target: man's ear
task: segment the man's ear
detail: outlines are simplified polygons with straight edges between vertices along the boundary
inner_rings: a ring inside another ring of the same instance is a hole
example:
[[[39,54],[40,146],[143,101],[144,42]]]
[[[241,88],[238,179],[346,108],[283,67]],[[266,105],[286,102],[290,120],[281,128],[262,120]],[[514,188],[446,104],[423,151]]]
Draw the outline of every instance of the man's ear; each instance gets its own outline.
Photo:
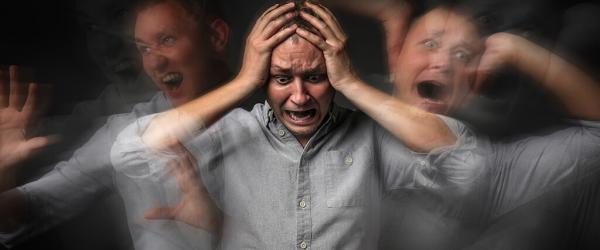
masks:
[[[221,55],[225,55],[229,38],[229,34],[230,30],[228,25],[222,18],[216,18],[211,21],[209,25],[210,33],[210,41],[216,53]]]

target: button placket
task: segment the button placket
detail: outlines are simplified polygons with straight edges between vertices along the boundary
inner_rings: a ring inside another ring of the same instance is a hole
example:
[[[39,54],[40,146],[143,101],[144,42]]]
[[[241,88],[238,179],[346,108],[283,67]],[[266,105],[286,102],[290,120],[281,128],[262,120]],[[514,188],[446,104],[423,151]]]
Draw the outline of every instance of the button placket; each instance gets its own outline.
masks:
[[[302,209],[306,208],[307,205],[305,199],[301,199],[299,203],[299,207]]]
[[[306,241],[302,241],[299,245],[300,248],[303,249],[307,249],[308,247],[308,243]]]
[[[280,137],[286,136],[284,135],[286,134],[285,130],[281,129],[278,129],[277,132]]]
[[[352,165],[353,161],[353,158],[349,155],[348,155],[344,157],[344,165],[348,167]]]
[[[309,248],[309,242],[311,238],[311,209],[310,204],[311,200],[310,185],[310,160],[305,158],[307,157],[307,148],[304,149],[299,161],[298,170],[298,186],[296,202],[297,226],[297,249],[305,249]]]

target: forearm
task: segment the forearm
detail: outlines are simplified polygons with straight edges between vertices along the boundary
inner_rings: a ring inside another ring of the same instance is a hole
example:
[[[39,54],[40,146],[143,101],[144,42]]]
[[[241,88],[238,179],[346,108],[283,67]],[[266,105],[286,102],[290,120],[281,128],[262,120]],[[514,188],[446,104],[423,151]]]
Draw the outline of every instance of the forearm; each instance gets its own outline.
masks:
[[[394,74],[396,73],[396,61],[401,52],[401,51],[409,25],[409,20],[412,10],[408,4],[404,2],[396,4],[394,8],[390,8],[382,14],[379,18],[383,26],[386,48],[386,53],[388,60],[388,67],[389,73]]]
[[[203,123],[206,126],[210,126],[226,113],[235,107],[247,97],[253,93],[259,86],[242,78],[237,78],[219,88],[176,109],[177,111],[182,112],[191,117],[196,121]]]
[[[343,87],[338,90],[351,101],[356,106],[414,151],[425,152],[442,146],[453,145],[456,141],[456,137],[452,132],[440,118],[434,114],[423,111],[407,104],[372,87],[359,80],[352,82]]]
[[[13,189],[0,194],[0,233],[9,233],[17,229],[20,223],[25,212],[26,204],[26,199],[23,193],[17,189]]]
[[[529,75],[541,85],[541,87],[547,90],[557,98],[569,114],[579,118],[591,120],[596,120],[600,119],[600,84],[588,75],[573,65],[569,63],[557,55],[537,45],[522,38],[522,41],[517,53],[515,65],[521,71]]]
[[[142,136],[143,141],[149,145],[161,147],[167,145],[171,145],[176,142],[171,140],[176,139],[180,141],[211,125],[236,106],[260,86],[259,85],[248,81],[243,78],[237,78],[217,89],[212,91],[205,95],[181,106],[158,115],[153,119],[145,133]]]
[[[388,61],[388,67],[389,73],[394,73],[395,70],[396,60],[400,53],[408,27],[410,17],[411,17],[412,8],[406,1],[400,0],[383,0],[373,1],[353,0],[349,1],[345,0],[329,0],[323,2],[342,8],[349,10],[357,14],[366,16],[375,20],[380,23],[381,23],[384,33],[386,53]]]

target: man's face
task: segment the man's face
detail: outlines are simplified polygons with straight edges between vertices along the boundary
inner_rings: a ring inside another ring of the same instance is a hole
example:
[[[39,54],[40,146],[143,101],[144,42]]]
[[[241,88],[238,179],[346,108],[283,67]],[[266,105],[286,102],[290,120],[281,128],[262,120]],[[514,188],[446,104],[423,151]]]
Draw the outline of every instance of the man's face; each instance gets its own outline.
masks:
[[[396,78],[394,83],[397,97],[410,104],[431,112],[445,114],[458,107],[467,95],[474,80],[477,63],[483,46],[475,25],[466,18],[446,9],[437,8],[418,19],[409,30],[400,55],[397,62]]]
[[[289,131],[295,135],[299,142],[305,145],[321,124],[329,112],[334,94],[334,90],[328,81],[325,62],[322,52],[308,41],[298,37],[292,37],[284,42],[274,49],[271,59],[270,77],[267,87],[267,99],[273,110],[276,117]]]
[[[189,101],[202,94],[212,87],[207,81],[206,73],[208,60],[212,52],[205,37],[198,23],[179,5],[171,1],[166,1],[145,8],[138,13],[135,26],[135,37],[138,48],[142,56],[144,70],[156,85],[167,95],[174,106],[180,105]]]
[[[140,68],[137,58],[135,47],[129,40],[128,35],[133,23],[131,12],[131,1],[127,0],[82,0],[77,2],[76,8],[78,20],[82,27],[85,30],[88,50],[91,58],[109,80],[119,83],[126,83],[135,80],[139,72]]]

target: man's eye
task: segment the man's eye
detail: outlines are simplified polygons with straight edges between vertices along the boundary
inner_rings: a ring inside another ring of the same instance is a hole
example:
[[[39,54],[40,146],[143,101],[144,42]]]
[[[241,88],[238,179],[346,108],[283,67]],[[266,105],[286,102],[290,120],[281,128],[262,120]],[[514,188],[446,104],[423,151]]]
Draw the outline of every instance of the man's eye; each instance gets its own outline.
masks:
[[[174,37],[168,36],[166,37],[164,37],[161,41],[163,45],[169,46],[173,46],[175,44],[176,40]]]
[[[427,40],[423,42],[423,46],[428,49],[433,49],[438,47],[437,41],[436,43],[434,40]]]
[[[142,54],[148,54],[152,51],[150,47],[146,46],[142,46],[138,45],[138,47],[137,47],[139,52]]]
[[[324,81],[325,75],[323,74],[315,74],[313,75],[309,75],[306,77],[306,81],[313,83],[317,83],[322,81],[323,79]]]
[[[292,77],[288,76],[281,75],[277,75],[272,77],[278,84],[280,84],[284,85],[290,83],[292,79]]]
[[[453,56],[457,59],[465,62],[470,60],[471,59],[471,55],[470,53],[465,51],[459,50],[460,51],[455,51]]]

